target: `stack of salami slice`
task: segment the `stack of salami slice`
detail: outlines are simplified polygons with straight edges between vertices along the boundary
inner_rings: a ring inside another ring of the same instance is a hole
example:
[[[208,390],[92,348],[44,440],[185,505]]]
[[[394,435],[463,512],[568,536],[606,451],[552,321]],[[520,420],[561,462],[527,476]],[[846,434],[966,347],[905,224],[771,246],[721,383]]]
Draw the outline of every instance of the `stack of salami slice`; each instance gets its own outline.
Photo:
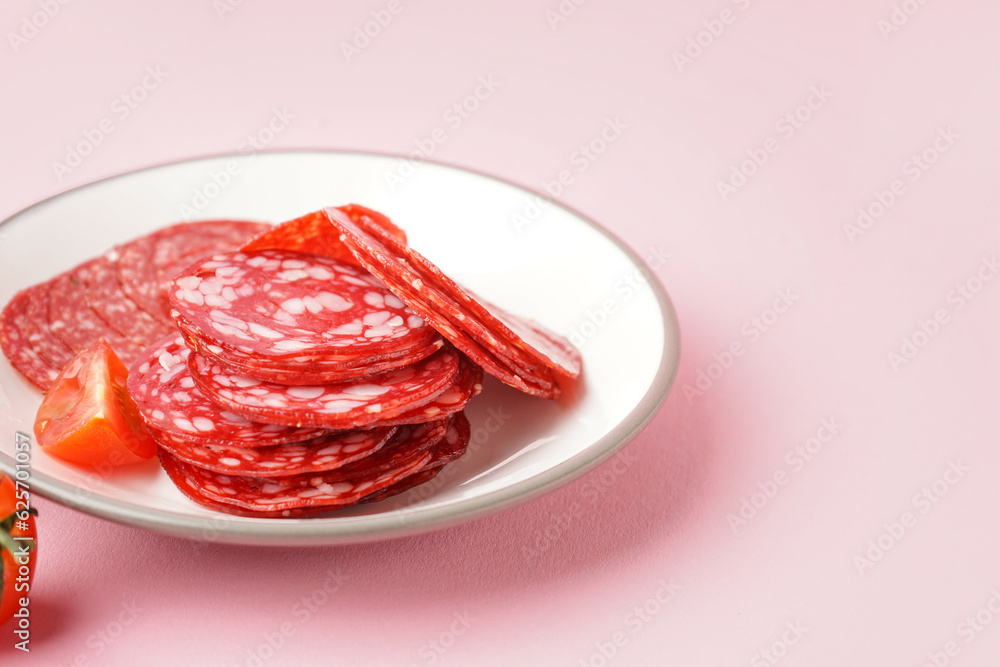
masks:
[[[64,366],[80,351],[103,336],[127,366],[133,363],[147,347],[174,330],[166,297],[165,285],[181,269],[205,255],[239,248],[247,238],[271,228],[265,223],[220,220],[177,224],[116,247],[101,257],[88,261],[45,282],[22,290],[8,303],[0,317],[0,347],[15,368],[40,389],[47,390]]]
[[[180,333],[164,338],[141,358],[130,373],[129,391],[159,445],[162,465],[180,490],[203,505],[231,513],[268,517],[300,516],[387,497],[432,478],[442,466],[464,454],[471,429],[461,409],[481,390],[482,372],[365,270],[331,257],[291,250],[265,250],[218,254],[191,266],[174,279],[168,295]]]
[[[128,388],[148,429],[159,444],[161,464],[179,489],[197,503],[225,512],[258,517],[292,517],[331,511],[348,505],[385,499],[430,479],[465,452],[471,435],[463,407],[482,390],[483,370],[529,394],[554,399],[581,371],[581,355],[566,339],[484,301],[456,283],[408,245],[405,234],[381,214],[354,204],[318,211],[275,227],[257,223],[214,221],[176,225],[118,247],[102,257],[17,294],[0,316],[0,344],[13,366],[44,391],[73,355],[103,335],[130,369]]]

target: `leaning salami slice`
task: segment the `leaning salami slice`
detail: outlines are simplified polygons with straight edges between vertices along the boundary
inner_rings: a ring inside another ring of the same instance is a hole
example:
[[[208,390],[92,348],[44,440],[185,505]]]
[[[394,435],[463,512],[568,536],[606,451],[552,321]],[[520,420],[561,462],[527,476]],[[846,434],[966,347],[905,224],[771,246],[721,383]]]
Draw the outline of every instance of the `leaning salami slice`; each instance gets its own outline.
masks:
[[[191,352],[189,362],[192,377],[204,394],[213,401],[236,413],[260,422],[332,429],[348,429],[368,426],[375,422],[393,419],[431,401],[453,384],[458,372],[458,354],[449,346],[429,357],[409,366],[378,374],[327,385],[307,386],[288,386],[232,375],[197,353]]]
[[[494,336],[507,345],[524,352],[535,361],[571,379],[578,377],[582,369],[582,361],[578,350],[565,339],[545,329],[539,324],[514,315],[482,299],[447,276],[434,264],[418,252],[396,238],[387,234],[376,224],[362,216],[351,220],[388,247],[421,275],[422,279],[433,287],[431,294],[443,293],[445,306],[452,307],[451,299],[458,305],[454,312],[459,321],[475,336],[479,333],[483,339],[495,347]],[[500,349],[507,353],[501,344]]]
[[[189,264],[206,255],[237,249],[246,239],[271,227],[264,223],[227,220],[209,220],[196,222],[176,224],[118,247],[117,269],[119,281],[125,293],[142,309],[165,322],[170,322],[169,305],[166,298],[165,284]]]
[[[388,350],[418,350],[434,343],[438,335],[373,277],[361,269],[327,257],[293,251],[267,250],[258,252],[215,255],[190,267],[175,279],[169,294],[171,305],[177,312],[176,319],[192,329],[203,340],[214,341],[222,348],[229,346],[265,361],[300,355],[318,359],[327,355],[376,356]]]
[[[579,350],[567,339],[547,329],[535,321],[515,315],[476,296],[477,301],[487,309],[489,313],[499,320],[518,338],[528,344],[536,359],[540,359],[544,365],[570,378],[577,378],[582,371],[582,360]],[[466,291],[471,295],[471,291]]]
[[[426,466],[414,474],[363,498],[359,503],[371,503],[380,501],[400,494],[435,478],[444,466],[460,458],[465,452],[470,439],[471,429],[468,420],[463,413],[459,412],[455,416],[443,438],[432,448],[432,457]]]
[[[241,247],[240,251],[279,250],[292,250],[324,255],[351,264],[358,265],[351,253],[339,239],[336,231],[331,227],[324,211],[317,211],[279,225],[253,238]],[[356,221],[363,215],[404,244],[407,239],[405,233],[382,214],[354,203],[336,208]]]
[[[12,366],[33,384],[46,391],[61,371],[61,365],[57,366],[40,353],[46,348],[67,350],[57,338],[43,342],[39,327],[29,313],[39,300],[44,303],[45,293],[45,284],[26,289],[16,294],[0,314],[0,347]],[[41,327],[41,331],[47,331],[47,319]]]
[[[336,209],[325,209],[331,221],[341,233],[341,238],[359,262],[416,312],[489,372],[495,371],[489,362],[499,361],[503,371],[496,375],[499,379],[530,393],[551,397],[560,394],[550,370],[557,370],[570,378],[580,369],[558,367],[549,359],[511,331],[482,305],[417,252],[380,231],[376,225],[361,226]]]
[[[390,262],[386,264],[380,256],[371,256],[369,266],[373,272],[378,273],[381,280],[394,293],[407,295],[408,305],[430,323],[453,344],[487,372],[504,382],[527,393],[544,397],[555,397],[559,392],[555,379],[547,368],[541,367],[522,357],[516,358],[517,350],[513,351],[512,355],[502,356],[502,351],[489,349],[469,336],[458,324],[457,317],[455,322],[440,314],[441,310],[421,295],[420,290],[423,286],[419,279],[405,273],[405,269]],[[379,274],[382,265],[389,267]],[[401,279],[396,275],[401,273],[405,276]]]
[[[188,356],[190,352],[179,335],[174,335],[155,344],[132,366],[128,381],[129,393],[135,401],[145,422],[153,429],[171,434],[196,443],[219,446],[256,447],[304,441],[321,434],[323,430],[312,428],[306,429],[255,422],[215,404],[198,389],[188,369]]]
[[[333,432],[302,442],[251,448],[199,444],[171,433],[151,429],[154,438],[161,447],[180,459],[192,465],[224,474],[243,476],[279,477],[330,471],[374,454],[395,435],[396,427],[381,427],[372,429]]]
[[[418,471],[432,459],[430,448],[443,437],[447,429],[447,420],[418,426],[400,428],[390,443],[371,456],[329,472],[277,478],[268,478],[227,475],[192,466],[161,449],[159,460],[179,490],[197,503],[229,513],[266,517],[290,517],[325,510],[329,511],[357,503],[361,499]]]

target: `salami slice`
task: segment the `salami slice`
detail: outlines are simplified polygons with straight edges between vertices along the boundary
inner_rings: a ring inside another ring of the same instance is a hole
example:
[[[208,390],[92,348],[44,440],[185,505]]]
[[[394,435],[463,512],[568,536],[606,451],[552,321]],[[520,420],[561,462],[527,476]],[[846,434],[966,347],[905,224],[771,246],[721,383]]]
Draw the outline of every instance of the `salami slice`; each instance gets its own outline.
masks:
[[[341,233],[341,239],[353,253],[358,261],[418,314],[475,361],[503,381],[527,392],[547,397],[557,397],[559,389],[551,373],[554,363],[511,331],[482,305],[417,252],[387,235],[379,233],[377,226],[365,224],[364,228],[336,209],[326,209],[329,219]],[[573,377],[574,368],[558,368],[567,377]]]
[[[321,357],[317,357],[305,351],[275,358],[263,358],[254,354],[250,345],[234,346],[223,342],[210,340],[182,317],[178,311],[173,310],[174,320],[189,346],[198,351],[207,351],[211,356],[217,357],[237,366],[272,369],[276,371],[324,372],[334,368],[351,368],[404,359],[415,360],[422,356],[426,356],[444,346],[445,340],[435,334],[427,343],[414,349],[400,348],[383,348],[363,355],[346,347],[337,353],[324,353]]]
[[[179,223],[119,246],[116,266],[119,280],[123,290],[138,307],[165,322],[170,321],[168,304],[165,291],[167,283],[188,265],[207,255],[234,250],[252,236],[261,233],[271,226],[265,223],[225,220],[210,220],[188,223]]]
[[[168,433],[192,442],[213,446],[258,447],[304,441],[322,434],[322,429],[293,427],[255,422],[215,404],[200,391],[192,378],[188,368],[189,351],[178,334],[162,340],[147,350],[131,368],[128,383],[129,393],[135,401],[144,420],[151,429]]]
[[[47,319],[39,323],[31,312],[38,309],[38,303],[45,304],[46,284],[25,289],[16,294],[0,314],[0,347],[12,366],[33,384],[45,391],[57,377],[62,367],[68,359],[57,366],[54,362],[42,355],[42,350],[47,350],[49,356],[53,356],[55,351],[59,350],[62,357],[68,354],[71,359],[73,354],[48,332]],[[47,332],[49,337],[45,338]]]
[[[188,346],[230,374],[286,385],[325,385],[379,373],[413,364],[437,351],[444,345],[444,339],[438,339],[434,343],[407,355],[378,361],[354,360],[347,362],[328,362],[318,361],[296,362],[276,362],[266,366],[257,365],[255,361],[229,354],[218,346],[203,343],[186,331],[182,331]]]
[[[431,401],[453,384],[458,372],[458,356],[452,347],[446,347],[429,357],[409,366],[378,374],[327,385],[309,386],[288,386],[232,375],[196,352],[190,354],[189,363],[192,377],[203,393],[213,401],[236,413],[260,422],[332,429],[347,429],[367,426],[377,421],[390,420]]]
[[[170,304],[177,312],[177,321],[193,329],[201,339],[215,342],[223,349],[230,347],[264,361],[300,356],[316,359],[348,354],[353,358],[375,357],[388,351],[418,350],[433,344],[438,334],[365,271],[330,258],[293,251],[267,250],[255,252],[215,255],[190,267],[175,279],[169,293]]]
[[[48,292],[48,307],[49,329],[64,345],[76,353],[94,343],[99,338],[103,336],[126,366],[131,365],[151,341],[121,333],[109,324],[89,305],[87,286],[94,272],[99,271],[103,260],[99,258],[84,263],[52,280]]]
[[[579,350],[567,339],[547,329],[535,321],[515,315],[479,297],[475,297],[476,301],[487,308],[488,312],[504,324],[519,339],[525,342],[534,353],[536,359],[540,359],[543,364],[555,371],[571,379],[578,377],[582,371],[582,360]],[[471,291],[465,290],[471,295]]]
[[[358,265],[351,253],[339,239],[336,230],[332,227],[323,211],[318,211],[284,223],[264,232],[246,243],[239,249],[246,252],[264,250],[289,250],[306,252],[328,256],[349,264]],[[391,222],[386,216],[360,205],[350,204],[336,208],[352,219],[358,219],[365,215],[385,231],[405,244],[407,239],[405,233]]]
[[[362,498],[358,504],[367,504],[379,502],[401,494],[411,489],[424,484],[436,478],[443,466],[434,466],[429,464],[413,474],[398,481],[391,485]]]
[[[369,503],[378,502],[397,495],[428,482],[436,477],[443,467],[461,457],[466,451],[470,438],[471,430],[469,422],[463,413],[459,412],[452,421],[445,435],[432,449],[432,457],[426,466],[417,472],[363,498],[359,503]]]
[[[427,344],[414,350],[387,350],[368,356],[348,353],[317,358],[306,355],[297,355],[275,359],[263,360],[231,346],[205,340],[199,332],[174,310],[175,321],[188,346],[234,374],[288,385],[325,384],[389,370],[414,363],[434,353],[445,345],[445,340],[438,335]]]
[[[55,368],[61,370],[75,355],[75,351],[70,349],[54,336],[49,327],[48,312],[48,293],[51,283],[43,283],[24,290],[27,301],[27,305],[22,323],[22,329],[27,339],[42,358]]]
[[[525,352],[532,360],[570,379],[578,377],[582,369],[582,359],[577,349],[564,338],[547,330],[539,324],[514,315],[480,298],[451,279],[420,253],[386,234],[376,225],[362,217],[360,221],[363,228],[405,259],[404,264],[415,269],[422,279],[433,287],[427,290],[434,300],[476,339],[496,350],[498,355],[523,368],[525,362],[520,352]],[[533,364],[527,361],[527,367],[532,368]],[[494,336],[503,344],[498,344]]]
[[[119,280],[116,262],[118,258],[118,250],[112,250],[102,257],[88,263],[88,269],[80,274],[86,286],[88,305],[106,322],[116,331],[134,340],[140,341],[144,348],[171,333],[173,326],[169,323],[157,318],[138,307],[125,293]]]
[[[415,293],[410,295],[409,305],[415,308],[426,318],[433,321],[434,327],[487,372],[507,383],[527,393],[548,397],[553,397],[559,392],[553,377],[548,370],[530,362],[514,365],[497,357],[471,338],[447,319],[436,317],[434,308]],[[393,293],[403,293],[407,290],[406,283],[397,283],[394,277],[387,274],[380,277]]]
[[[411,427],[401,427],[389,443],[373,455],[329,472],[277,478],[267,478],[226,475],[190,465],[161,449],[159,454],[162,465],[180,491],[197,503],[229,513],[266,517],[290,517],[323,510],[327,511],[355,504],[361,499],[418,471],[432,459],[430,448],[442,438],[447,430],[447,419],[437,422]]]
[[[280,477],[322,472],[336,469],[373,454],[389,441],[396,432],[396,427],[381,427],[372,429],[333,432],[302,442],[250,448],[200,444],[167,432],[151,430],[158,444],[179,459],[197,467],[221,473],[242,476]]]
[[[420,253],[387,233],[364,216],[350,219],[401,257],[432,287],[429,294],[436,295],[443,293],[442,303],[473,336],[499,349],[502,356],[513,358],[520,357],[509,352],[509,347],[524,352],[536,362],[570,379],[578,377],[582,369],[582,360],[577,349],[564,338],[547,330],[539,324],[514,315],[482,299],[453,280]],[[506,344],[498,346],[493,337]]]
[[[394,419],[381,420],[377,423],[382,426],[389,425],[414,424],[437,420],[452,414],[458,413],[465,408],[469,401],[480,393],[482,389],[483,370],[463,355],[460,360],[459,371],[454,384],[429,402],[410,410]]]
[[[113,330],[87,305],[86,282],[86,274],[95,260],[83,264],[54,278],[50,283],[49,298],[49,325],[52,333],[71,350],[81,350],[102,336],[110,341]]]

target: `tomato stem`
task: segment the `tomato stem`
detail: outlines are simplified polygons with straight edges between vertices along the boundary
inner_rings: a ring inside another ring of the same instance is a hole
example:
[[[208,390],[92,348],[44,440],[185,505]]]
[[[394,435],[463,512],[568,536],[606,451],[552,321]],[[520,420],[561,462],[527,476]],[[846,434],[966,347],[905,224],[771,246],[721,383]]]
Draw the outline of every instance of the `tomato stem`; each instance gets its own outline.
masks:
[[[0,522],[0,551],[6,550],[12,554],[19,550],[26,543],[28,546],[28,551],[34,551],[36,545],[34,539],[22,540],[15,540],[11,534],[11,530],[17,517],[21,512],[13,512]],[[37,511],[33,508],[28,508],[28,513],[33,516],[37,516]],[[0,576],[2,576],[2,565],[0,565]],[[20,545],[16,544],[20,541]]]
[[[0,531],[10,533],[19,514],[23,513],[25,510],[15,511],[0,521]],[[37,516],[37,510],[34,508],[28,508],[27,512],[31,516]]]
[[[34,539],[22,540],[15,541],[13,537],[8,533],[4,531],[0,531],[0,552],[5,551],[14,554],[21,551],[21,546],[27,543],[27,549],[30,553],[35,550],[36,544]]]

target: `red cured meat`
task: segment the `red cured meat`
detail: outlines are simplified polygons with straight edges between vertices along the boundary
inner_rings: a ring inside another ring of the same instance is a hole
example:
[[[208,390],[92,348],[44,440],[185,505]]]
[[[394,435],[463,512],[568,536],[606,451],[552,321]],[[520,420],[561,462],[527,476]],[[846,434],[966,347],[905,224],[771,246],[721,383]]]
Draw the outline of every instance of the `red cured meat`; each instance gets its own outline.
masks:
[[[480,393],[482,389],[483,372],[481,368],[463,356],[460,360],[459,371],[454,383],[431,401],[407,412],[394,419],[378,421],[379,425],[415,424],[440,419],[446,416],[460,412],[467,405],[469,401]]]
[[[429,357],[409,366],[378,374],[327,385],[309,386],[288,386],[231,375],[196,352],[190,354],[189,363],[192,377],[204,394],[213,401],[236,413],[261,422],[338,429],[363,427],[379,421],[393,419],[431,401],[453,384],[458,372],[458,354],[448,346]]]
[[[505,382],[530,393],[550,397],[556,397],[560,393],[551,373],[554,369],[569,378],[579,373],[579,364],[560,365],[522,339],[478,301],[417,252],[378,230],[377,226],[368,225],[363,228],[336,209],[325,209],[331,221],[341,232],[341,238],[359,262],[416,312],[471,358]]]
[[[390,235],[385,234],[378,226],[366,223],[365,218],[357,219],[351,218],[353,222],[384,244],[418,273],[422,279],[444,294],[443,305],[452,308],[449,298],[457,302],[459,309],[454,312],[459,321],[475,336],[478,332],[486,342],[494,346],[493,335],[513,347],[525,352],[535,361],[569,378],[576,378],[582,370],[582,361],[578,351],[564,338],[547,330],[539,324],[514,315],[480,298],[448,277],[435,265],[415,250]],[[504,346],[500,346],[501,352],[505,354]],[[438,292],[431,290],[432,295]]]
[[[190,267],[174,280],[169,296],[177,321],[200,339],[219,345],[222,357],[227,347],[263,361],[300,357],[311,359],[377,357],[388,352],[415,351],[433,345],[438,335],[398,299],[364,271],[331,258],[293,251],[267,250],[258,252],[215,255]]]
[[[210,340],[182,317],[178,311],[173,310],[174,320],[189,346],[199,352],[206,351],[210,356],[220,358],[233,365],[267,369],[277,371],[323,372],[338,367],[348,369],[407,358],[412,359],[426,356],[442,347],[447,342],[435,333],[427,343],[414,349],[400,348],[386,348],[369,350],[367,354],[361,354],[346,347],[335,353],[329,353],[319,357],[314,356],[305,351],[274,358],[263,358],[253,353],[249,345],[243,345],[244,349],[239,349],[227,343]]]
[[[434,353],[444,345],[444,339],[439,339],[432,344],[404,356],[380,360],[368,360],[364,358],[348,361],[312,361],[300,362],[282,361],[263,366],[259,365],[252,359],[233,356],[216,345],[202,342],[189,332],[182,329],[187,345],[213,363],[219,365],[230,374],[286,385],[319,385],[333,383],[378,373],[413,364]]]
[[[42,307],[41,311],[46,317],[42,322],[38,322],[36,311],[47,303],[47,283],[18,292],[0,314],[0,348],[16,370],[32,383],[44,391],[48,388],[58,375],[63,365],[72,358],[72,353],[57,339],[51,336],[48,328],[46,308]],[[63,357],[68,356],[58,367],[51,359],[41,354],[43,350],[48,351],[50,357],[55,350],[60,350]]]
[[[329,472],[277,478],[267,478],[225,475],[193,466],[178,459],[164,450],[160,450],[160,460],[167,473],[182,492],[197,503],[226,512],[251,516],[274,517],[288,517],[345,507],[420,470],[432,459],[431,449],[447,432],[449,419],[412,427],[401,427],[389,443],[373,455]]]
[[[102,257],[87,263],[88,270],[80,273],[79,277],[85,282],[87,303],[100,317],[119,333],[141,343],[143,348],[171,333],[174,328],[171,323],[158,319],[140,308],[126,295],[118,278],[116,262],[118,255],[117,250],[112,250]]]
[[[275,249],[300,251],[328,256],[350,264],[357,265],[355,258],[339,239],[337,231],[331,226],[327,217],[323,211],[318,211],[284,223],[255,237],[241,247],[242,252]],[[404,243],[407,239],[405,233],[391,222],[386,216],[360,205],[351,204],[337,208],[353,220],[359,220],[363,217],[367,218],[369,223],[377,225],[395,238]]]
[[[176,457],[194,466],[226,474],[245,476],[280,477],[333,470],[373,454],[389,441],[396,432],[396,428],[387,426],[371,429],[333,432],[302,442],[250,448],[200,444],[167,432],[150,430],[158,444]]]
[[[170,321],[165,289],[171,279],[190,264],[207,255],[234,250],[249,238],[270,228],[266,223],[226,220],[210,220],[172,225],[118,247],[116,263],[119,281],[125,294],[135,302],[138,307],[165,322]]]
[[[48,309],[48,293],[50,286],[48,282],[27,289],[29,297],[25,314],[24,330],[32,344],[39,354],[55,368],[60,370],[75,356],[76,352],[71,350],[58,339],[54,335],[49,328]]]
[[[362,499],[359,503],[367,503],[378,502],[397,495],[423,484],[435,478],[444,466],[460,458],[466,451],[470,438],[471,431],[469,423],[463,412],[457,413],[444,437],[433,447],[431,459],[425,467],[414,474],[400,480],[393,484]]]
[[[488,308],[489,312],[504,323],[516,337],[524,341],[541,361],[551,369],[572,379],[578,377],[582,370],[582,358],[575,346],[567,339],[549,330],[532,320],[515,315],[491,303],[476,297],[479,302]]]
[[[52,280],[48,292],[48,307],[49,329],[65,346],[77,353],[103,336],[126,366],[130,366],[152,341],[121,333],[104,320],[89,304],[87,285],[94,273],[101,270],[102,257],[84,263]]]
[[[189,351],[178,334],[165,339],[148,349],[132,368],[128,380],[128,391],[135,401],[145,422],[154,430],[168,433],[200,444],[242,447],[257,447],[303,441],[322,434],[322,429],[310,428],[306,429],[255,422],[219,406],[207,398],[199,389],[192,378],[188,366]]]

